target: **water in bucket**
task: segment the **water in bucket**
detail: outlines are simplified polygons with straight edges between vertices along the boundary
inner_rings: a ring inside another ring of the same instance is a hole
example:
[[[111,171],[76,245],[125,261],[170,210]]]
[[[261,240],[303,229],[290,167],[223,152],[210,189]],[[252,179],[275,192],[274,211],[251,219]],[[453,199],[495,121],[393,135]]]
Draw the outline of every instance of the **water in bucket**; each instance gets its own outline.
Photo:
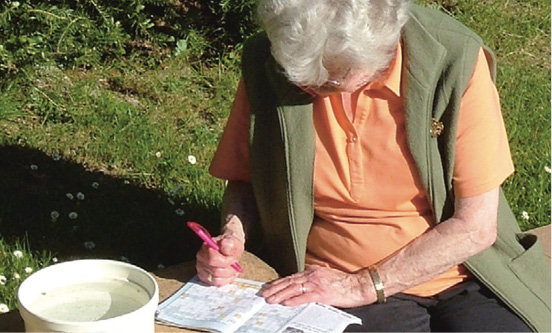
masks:
[[[96,321],[116,317],[136,310],[145,305],[151,298],[148,292],[143,288],[137,284],[127,280],[117,279],[107,279],[70,285],[47,291],[41,292],[31,306],[32,311],[39,316],[52,320],[78,322],[83,322]]]

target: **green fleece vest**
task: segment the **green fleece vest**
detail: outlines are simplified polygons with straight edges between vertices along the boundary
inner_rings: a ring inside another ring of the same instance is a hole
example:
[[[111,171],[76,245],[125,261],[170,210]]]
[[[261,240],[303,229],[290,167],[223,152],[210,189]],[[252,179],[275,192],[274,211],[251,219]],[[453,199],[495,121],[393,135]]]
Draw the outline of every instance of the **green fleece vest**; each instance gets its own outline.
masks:
[[[270,42],[262,32],[246,42],[242,63],[243,75],[251,108],[250,151],[252,182],[260,217],[257,229],[251,230],[248,245],[283,276],[303,269],[307,239],[313,219],[313,177],[315,146],[315,138],[312,114],[312,98],[298,87],[288,81],[270,53]],[[437,11],[412,6],[411,15],[402,32],[403,57],[404,61],[401,80],[406,116],[406,128],[409,147],[432,207],[435,220],[438,224],[453,215],[454,194],[452,179],[458,112],[462,95],[471,77],[479,48],[483,45],[481,39],[468,29],[449,17]],[[535,236],[522,233],[501,192],[499,211],[498,239],[492,247],[469,259],[464,265],[528,323],[533,330],[550,332],[550,268],[543,255],[541,245]],[[430,135],[433,118],[444,124],[444,131],[437,137]],[[487,54],[494,76],[494,56],[487,50]]]

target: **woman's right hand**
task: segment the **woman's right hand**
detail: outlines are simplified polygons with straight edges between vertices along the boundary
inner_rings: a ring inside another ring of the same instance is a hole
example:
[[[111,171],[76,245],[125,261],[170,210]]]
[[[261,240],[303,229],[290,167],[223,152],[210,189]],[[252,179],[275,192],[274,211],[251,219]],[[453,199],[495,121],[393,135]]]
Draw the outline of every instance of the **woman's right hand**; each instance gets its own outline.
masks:
[[[231,265],[239,260],[244,251],[245,242],[244,238],[240,237],[242,235],[237,235],[227,228],[223,234],[213,238],[220,248],[220,252],[213,249],[204,242],[196,256],[196,266],[197,274],[200,280],[208,285],[221,286],[232,282],[239,274]]]
[[[239,260],[243,253],[245,245],[245,227],[258,220],[257,211],[252,187],[249,182],[237,181],[229,181],[226,188],[223,198],[221,213],[224,218],[224,226],[221,235],[214,238],[221,250],[220,253],[212,249],[206,244],[202,245],[196,256],[196,264],[197,274],[200,280],[205,283],[210,285],[221,286],[232,282],[239,274],[231,265]]]

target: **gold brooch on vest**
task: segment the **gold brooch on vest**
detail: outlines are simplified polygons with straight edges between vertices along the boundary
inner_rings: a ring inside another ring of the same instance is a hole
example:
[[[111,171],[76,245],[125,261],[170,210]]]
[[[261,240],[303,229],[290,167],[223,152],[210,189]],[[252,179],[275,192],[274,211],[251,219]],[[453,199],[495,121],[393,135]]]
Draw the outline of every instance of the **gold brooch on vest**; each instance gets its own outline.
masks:
[[[431,126],[430,133],[432,137],[436,138],[439,136],[440,136],[444,129],[444,124],[436,119],[434,118],[432,118],[432,122]]]

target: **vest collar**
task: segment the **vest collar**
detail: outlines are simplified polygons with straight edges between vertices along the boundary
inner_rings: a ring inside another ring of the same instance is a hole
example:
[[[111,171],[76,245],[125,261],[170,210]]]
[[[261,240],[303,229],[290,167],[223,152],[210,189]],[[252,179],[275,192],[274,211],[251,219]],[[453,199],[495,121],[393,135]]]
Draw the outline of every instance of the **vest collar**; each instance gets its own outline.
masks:
[[[288,80],[284,73],[283,69],[275,60],[272,56],[269,56],[264,65],[268,80],[274,92],[276,92],[276,96],[280,105],[300,105],[311,104],[314,97],[301,88]]]
[[[430,140],[433,139],[430,134],[433,107],[432,103],[439,78],[445,62],[446,50],[422,25],[415,16],[411,15],[402,32],[403,57],[402,88],[404,105],[406,116],[406,128],[408,145],[418,170],[418,174],[433,207],[433,212],[437,221],[441,213],[439,208],[442,202],[435,202],[439,196],[435,191],[432,178],[434,174],[430,156]],[[423,44],[423,49],[419,48]]]

